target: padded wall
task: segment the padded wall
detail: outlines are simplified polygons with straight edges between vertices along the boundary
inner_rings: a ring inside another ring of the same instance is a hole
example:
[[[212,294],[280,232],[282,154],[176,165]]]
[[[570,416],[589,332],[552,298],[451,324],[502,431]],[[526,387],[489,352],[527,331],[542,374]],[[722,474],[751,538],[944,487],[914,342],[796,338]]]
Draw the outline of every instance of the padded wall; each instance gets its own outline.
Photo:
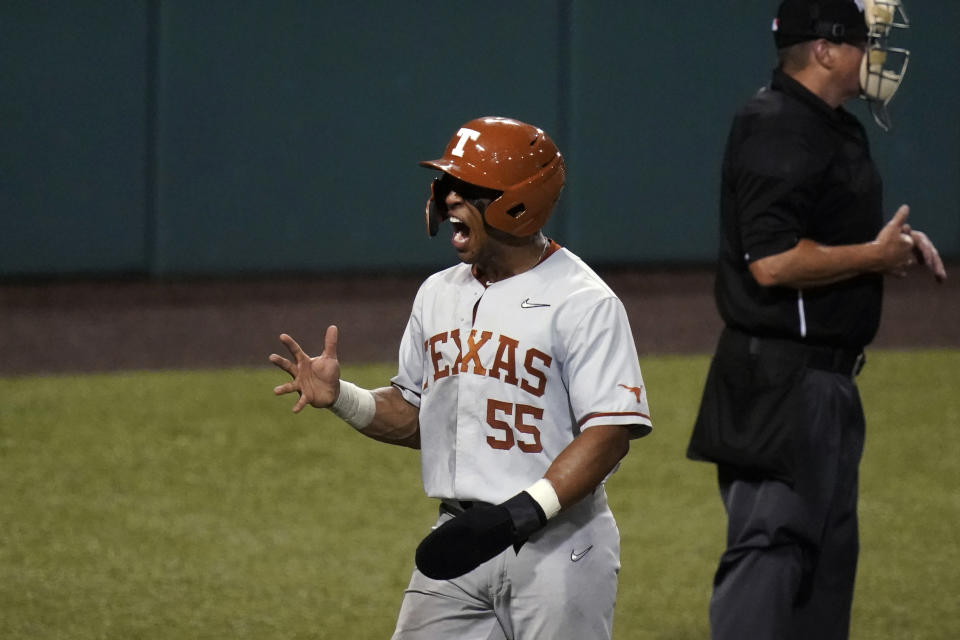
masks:
[[[0,3],[0,277],[135,273],[159,276],[363,271],[436,268],[454,260],[446,232],[429,241],[424,234],[423,209],[431,174],[416,162],[438,156],[458,125],[480,115],[510,115],[542,126],[558,142],[568,162],[568,184],[548,232],[594,265],[712,262],[715,251],[719,165],[729,122],[734,110],[768,79],[775,60],[769,26],[776,2],[644,3],[574,0],[476,4],[426,0],[414,4],[372,0],[355,3],[134,0],[107,2]],[[903,201],[913,205],[912,224],[929,232],[945,256],[960,258],[960,86],[950,28],[960,20],[960,3],[913,3],[908,6],[914,25],[899,42],[913,51],[907,80],[891,106],[896,129],[889,135],[866,123],[885,179],[888,213]],[[850,107],[869,121],[862,103]]]

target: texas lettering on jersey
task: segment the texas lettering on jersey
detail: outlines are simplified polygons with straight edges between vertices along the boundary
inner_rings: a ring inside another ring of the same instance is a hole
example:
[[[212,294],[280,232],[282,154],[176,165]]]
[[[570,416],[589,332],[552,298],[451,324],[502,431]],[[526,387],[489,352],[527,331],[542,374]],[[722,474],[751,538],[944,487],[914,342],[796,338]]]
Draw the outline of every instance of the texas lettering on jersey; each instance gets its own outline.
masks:
[[[601,424],[628,427],[633,438],[646,435],[651,427],[643,381],[627,317],[622,304],[602,281],[575,256],[561,247],[533,269],[486,287],[476,279],[469,264],[460,263],[428,278],[419,289],[401,345],[398,372],[391,382],[420,413],[422,477],[426,493],[434,497],[500,503],[542,477],[554,459],[583,432]]]
[[[436,334],[424,341],[424,350],[432,367],[432,375],[425,379],[423,389],[427,388],[430,382],[454,375],[469,374],[495,378],[507,384],[515,386],[535,397],[542,397],[546,389],[547,379],[546,369],[550,368],[553,358],[548,354],[535,348],[522,349],[518,340],[502,334],[494,338],[492,331],[472,329],[464,342],[459,329]],[[489,355],[495,344],[495,354],[485,367],[480,351],[484,348]],[[452,350],[455,356],[452,360],[447,354]]]

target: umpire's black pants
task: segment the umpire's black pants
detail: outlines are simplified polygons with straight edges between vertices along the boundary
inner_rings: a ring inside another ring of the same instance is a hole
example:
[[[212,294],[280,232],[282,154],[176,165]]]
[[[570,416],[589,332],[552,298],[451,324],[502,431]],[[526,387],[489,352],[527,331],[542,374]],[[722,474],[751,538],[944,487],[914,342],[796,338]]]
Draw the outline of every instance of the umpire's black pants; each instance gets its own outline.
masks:
[[[710,610],[712,640],[844,640],[848,635],[858,550],[857,510],[858,468],[864,441],[864,417],[856,384],[849,375],[806,368],[798,381],[804,403],[794,441],[797,464],[793,486],[774,480],[764,480],[724,465],[718,465],[720,491],[728,516],[727,546],[716,573]]]

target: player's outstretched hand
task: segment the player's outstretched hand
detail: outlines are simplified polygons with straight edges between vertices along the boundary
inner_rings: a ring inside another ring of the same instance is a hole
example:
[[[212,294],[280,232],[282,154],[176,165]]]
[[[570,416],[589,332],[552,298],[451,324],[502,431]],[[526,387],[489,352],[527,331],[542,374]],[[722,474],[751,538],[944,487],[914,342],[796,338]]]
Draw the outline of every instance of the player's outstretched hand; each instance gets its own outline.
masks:
[[[517,553],[528,537],[546,524],[547,520],[543,510],[525,490],[500,505],[476,506],[449,520],[429,534],[418,546],[415,559],[417,568],[427,577],[438,580],[448,580],[461,576],[493,558],[512,545]]]
[[[308,404],[317,408],[329,407],[336,399],[339,389],[339,378],[340,370],[337,355],[338,329],[332,325],[326,329],[324,349],[320,356],[312,357],[306,354],[295,340],[287,334],[280,334],[280,340],[292,355],[292,361],[277,354],[270,354],[269,361],[284,370],[294,379],[290,382],[276,386],[273,391],[277,396],[297,392],[301,395],[293,408],[294,413],[298,413]]]

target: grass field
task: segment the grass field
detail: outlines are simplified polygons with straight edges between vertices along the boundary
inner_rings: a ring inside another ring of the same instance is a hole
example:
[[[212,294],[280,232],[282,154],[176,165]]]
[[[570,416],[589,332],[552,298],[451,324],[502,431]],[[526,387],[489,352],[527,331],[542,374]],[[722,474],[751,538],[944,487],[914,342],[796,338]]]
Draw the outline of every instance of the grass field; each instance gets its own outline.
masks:
[[[292,400],[274,398],[269,390],[283,377],[279,371],[261,369],[0,379],[0,639],[211,639],[388,638],[412,565],[413,549],[434,519],[436,505],[421,494],[417,452],[368,441],[325,412],[289,413]],[[868,437],[861,482],[862,549],[852,637],[862,640],[952,639],[960,636],[960,351],[874,352],[859,382],[867,411]],[[623,537],[623,567],[615,626],[616,639],[700,640],[707,637],[706,610],[714,566],[722,545],[724,523],[711,465],[686,461],[683,454],[707,365],[707,357],[646,357],[642,362],[657,430],[636,444],[608,488]],[[392,365],[348,368],[343,375],[365,386],[380,386],[393,372]]]

